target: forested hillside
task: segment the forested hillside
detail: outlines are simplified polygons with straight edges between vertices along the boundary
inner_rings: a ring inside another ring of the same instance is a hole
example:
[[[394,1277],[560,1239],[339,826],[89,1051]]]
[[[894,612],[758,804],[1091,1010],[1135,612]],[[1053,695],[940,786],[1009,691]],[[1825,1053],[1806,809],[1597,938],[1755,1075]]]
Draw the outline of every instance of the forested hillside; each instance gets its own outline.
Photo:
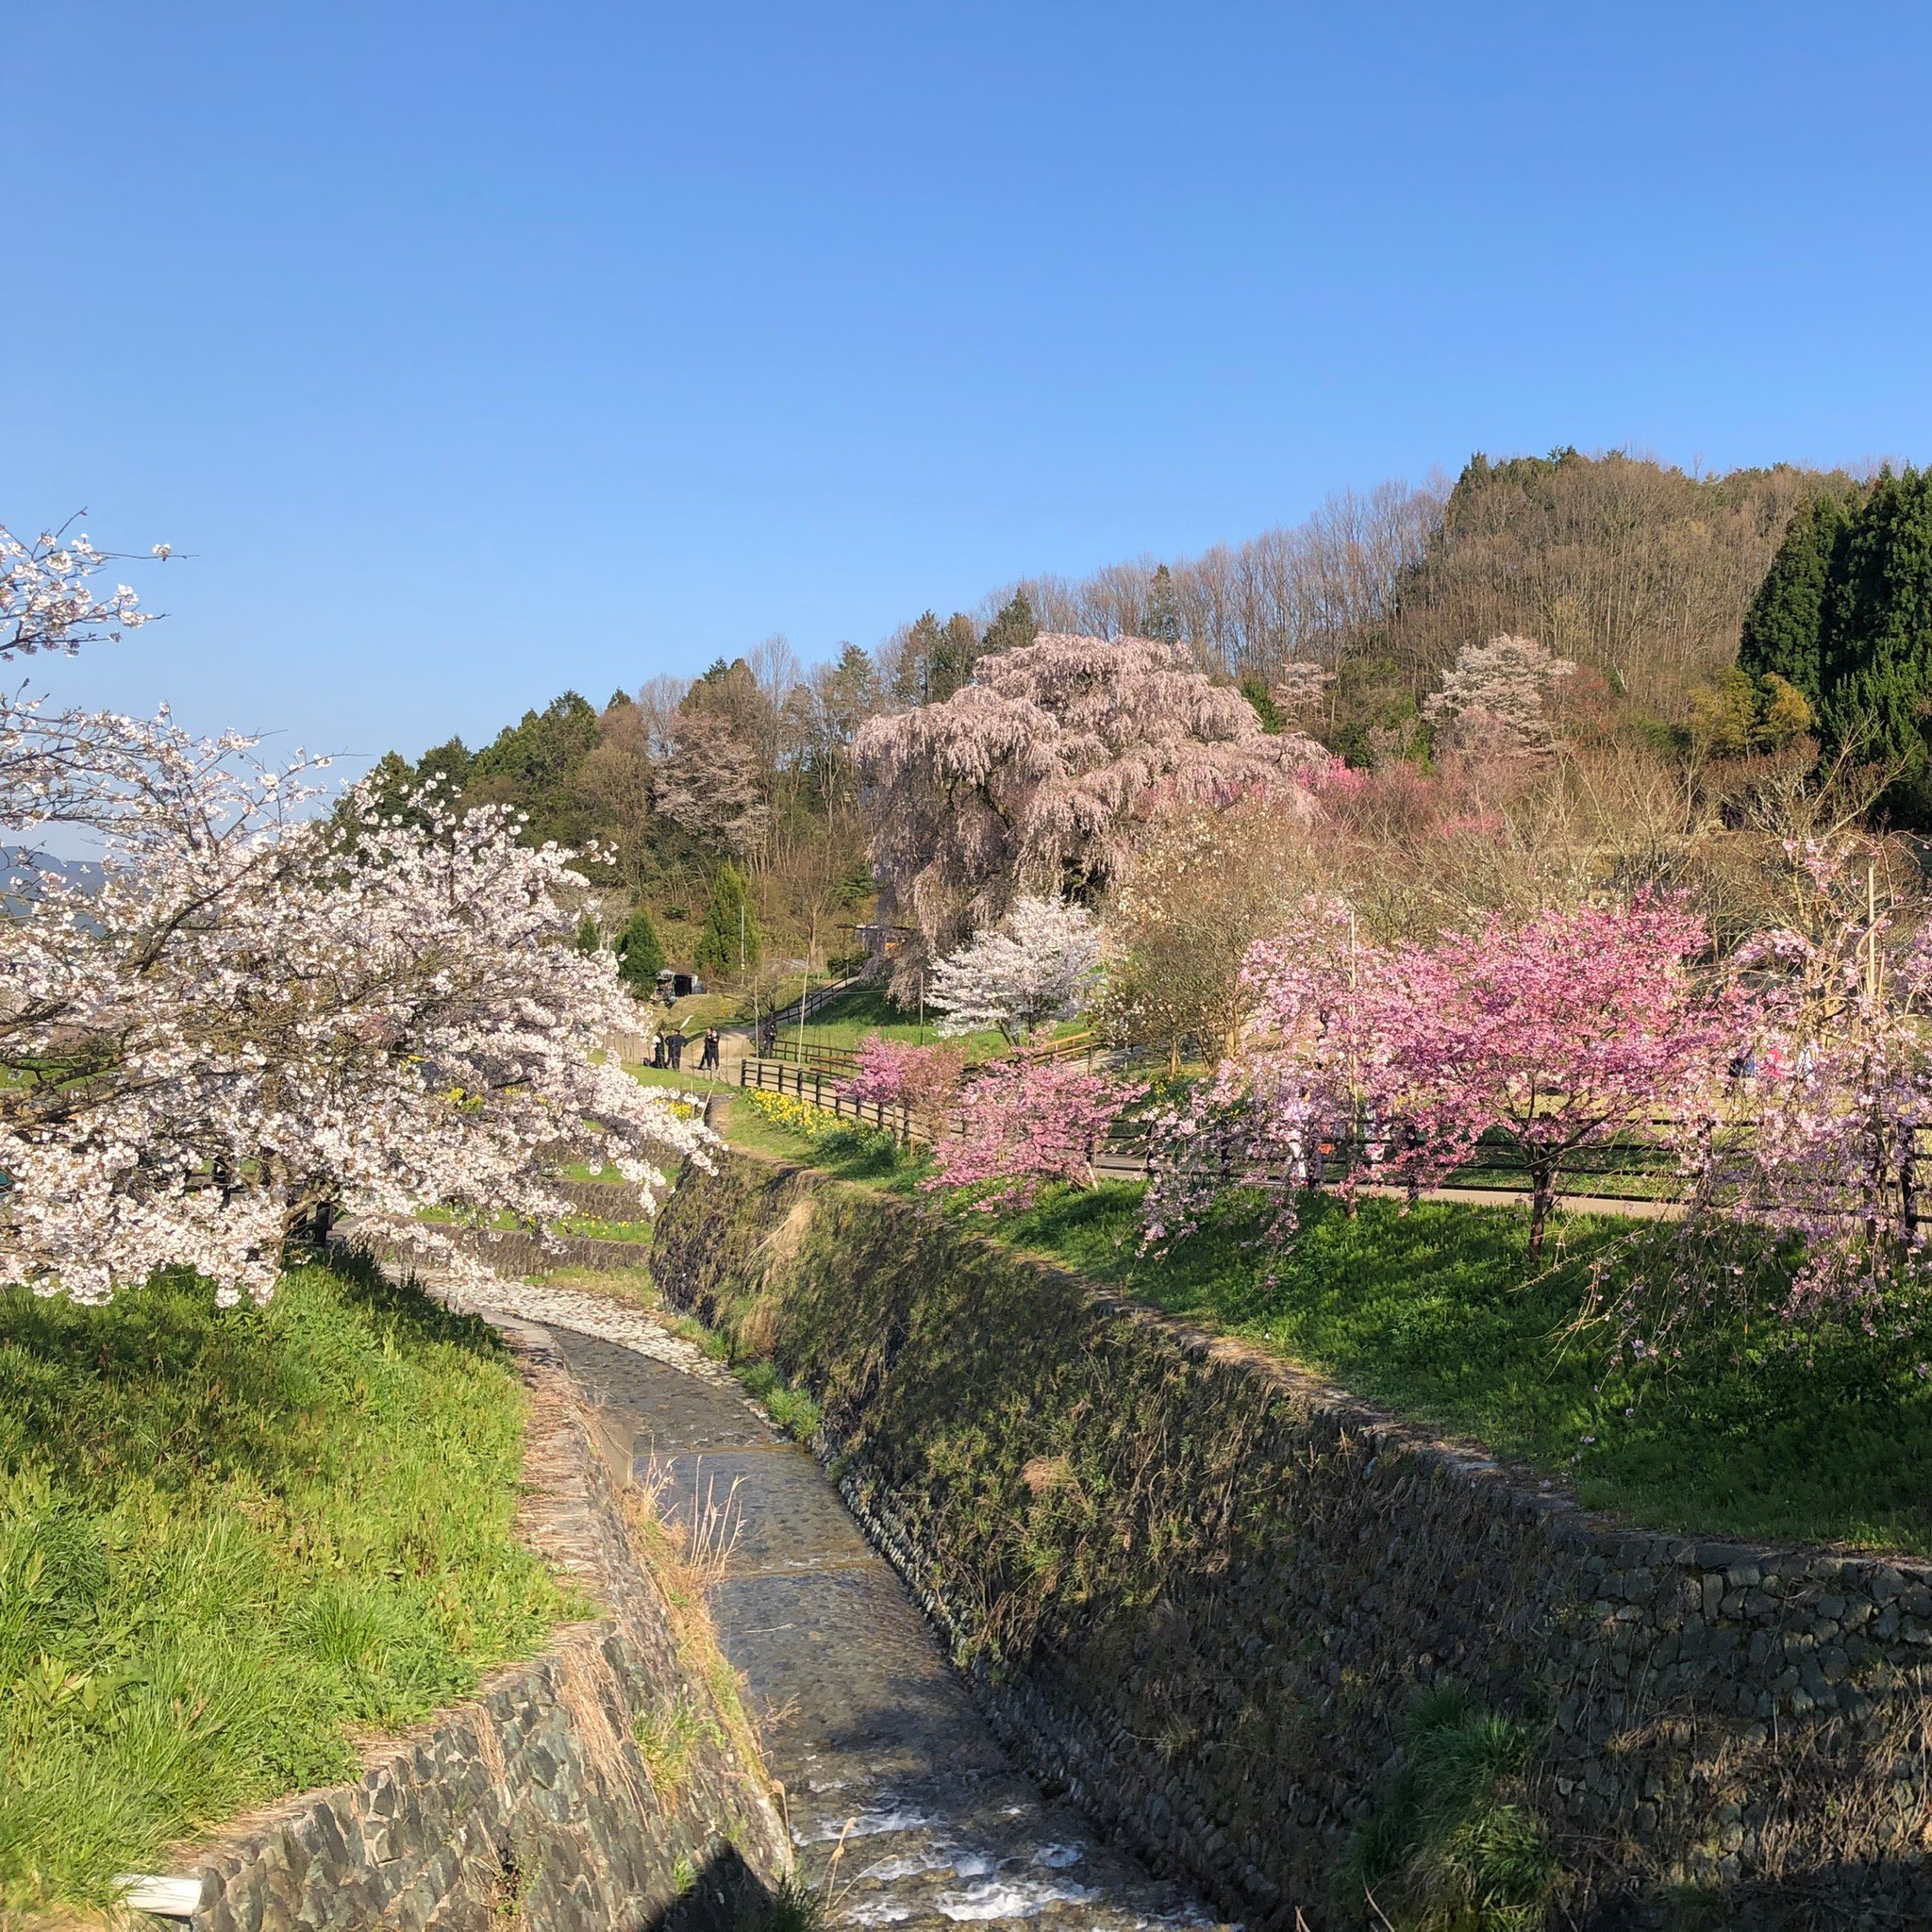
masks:
[[[675,960],[692,954],[726,861],[741,867],[766,950],[825,960],[846,950],[874,890],[852,759],[853,741],[868,718],[943,702],[973,678],[974,664],[1050,631],[1185,643],[1210,676],[1239,685],[1271,731],[1290,722],[1360,770],[1398,760],[1428,765],[1438,733],[1424,704],[1462,651],[1501,634],[1525,637],[1577,671],[1562,687],[1562,706],[1591,729],[1692,758],[1758,755],[1807,730],[1901,762],[1924,759],[1917,711],[1928,625],[1904,554],[1924,537],[1929,486],[1912,475],[1874,483],[1787,465],[1698,477],[1639,457],[1558,451],[1546,458],[1473,458],[1454,482],[1333,496],[1307,521],[1189,558],[1128,560],[1078,580],[1029,576],[991,592],[974,612],[922,612],[868,651],[852,644],[808,669],[777,637],[691,681],[659,676],[598,706],[567,691],[474,752],[456,739],[410,761],[391,753],[377,773],[393,803],[437,772],[468,802],[510,801],[529,814],[528,838],[602,846],[605,926],[644,906]],[[1278,708],[1283,691],[1319,667],[1291,722]]]

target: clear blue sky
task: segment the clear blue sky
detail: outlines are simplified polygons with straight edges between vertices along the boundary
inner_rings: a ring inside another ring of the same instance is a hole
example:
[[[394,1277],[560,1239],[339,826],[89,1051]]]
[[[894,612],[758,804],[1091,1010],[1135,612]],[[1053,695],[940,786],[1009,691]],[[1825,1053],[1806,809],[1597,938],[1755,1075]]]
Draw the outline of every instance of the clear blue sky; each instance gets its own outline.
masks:
[[[86,504],[96,541],[194,553],[141,581],[172,620],[45,675],[58,694],[136,708],[170,696],[188,724],[276,730],[315,748],[416,751],[458,728],[474,741],[570,684],[593,698],[784,631],[808,659],[1032,570],[1074,573],[1141,551],[1174,556],[1303,515],[1328,489],[1560,443],[1639,446],[1686,465],[1932,455],[1932,254],[1927,242],[1932,9],[1921,5],[685,5],[76,3],[14,10],[1,140],[11,205],[0,519],[32,529]]]

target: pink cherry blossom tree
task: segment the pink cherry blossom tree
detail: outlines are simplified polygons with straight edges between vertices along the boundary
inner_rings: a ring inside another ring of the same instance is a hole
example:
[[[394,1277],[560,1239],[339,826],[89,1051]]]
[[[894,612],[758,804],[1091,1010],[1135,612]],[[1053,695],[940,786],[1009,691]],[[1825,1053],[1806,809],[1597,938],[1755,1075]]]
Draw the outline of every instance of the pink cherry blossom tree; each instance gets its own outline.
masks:
[[[1507,1132],[1524,1160],[1530,1185],[1529,1257],[1538,1258],[1562,1174],[1577,1155],[1663,1117],[1674,1120],[1707,1107],[1740,1039],[1736,1001],[1695,968],[1708,942],[1703,923],[1675,900],[1641,897],[1628,906],[1544,911],[1521,921],[1494,915],[1471,934],[1445,934],[1434,945],[1396,947],[1382,962],[1368,988],[1364,1026],[1378,1069],[1377,1082],[1396,1137],[1388,1163],[1413,1179],[1437,1178],[1467,1159],[1486,1131]]]
[[[936,1170],[924,1185],[932,1190],[974,1190],[973,1206],[986,1212],[1029,1206],[1043,1184],[1058,1181],[1083,1188],[1093,1185],[1093,1163],[1112,1124],[1145,1090],[1068,1063],[1003,1059],[987,1064],[965,1087],[959,1128],[941,1141],[935,1151]]]
[[[1141,824],[1171,801],[1228,798],[1260,788],[1302,797],[1301,773],[1324,756],[1306,738],[1269,735],[1239,691],[1210,683],[1181,647],[1125,636],[1111,640],[1048,633],[1024,647],[980,659],[971,681],[947,700],[868,723],[854,746],[871,825],[873,861],[882,889],[880,918],[915,927],[918,937],[895,960],[895,987],[908,991],[930,960],[998,923],[1019,894],[1088,901],[1102,891]]]
[[[967,1049],[960,1043],[915,1044],[873,1034],[860,1041],[856,1051],[857,1071],[840,1091],[862,1105],[875,1105],[901,1110],[910,1130],[936,1141],[945,1131],[955,1111],[967,1067]]]
[[[1581,1151],[1648,1127],[1652,1116],[1705,1118],[1740,1036],[1737,994],[1697,969],[1707,941],[1702,924],[1675,901],[1640,899],[1629,906],[1490,916],[1474,931],[1384,950],[1360,944],[1346,906],[1321,907],[1249,956],[1258,992],[1256,1037],[1197,1099],[1156,1124],[1165,1174],[1148,1197],[1149,1236],[1163,1240],[1193,1224],[1217,1187],[1234,1179],[1267,1187],[1278,1196],[1277,1233],[1293,1231],[1293,1195],[1325,1177],[1351,1191],[1367,1180],[1401,1185],[1412,1194],[1467,1162],[1487,1132],[1505,1132],[1522,1156],[1529,1178],[1529,1257],[1539,1257],[1561,1178]]]

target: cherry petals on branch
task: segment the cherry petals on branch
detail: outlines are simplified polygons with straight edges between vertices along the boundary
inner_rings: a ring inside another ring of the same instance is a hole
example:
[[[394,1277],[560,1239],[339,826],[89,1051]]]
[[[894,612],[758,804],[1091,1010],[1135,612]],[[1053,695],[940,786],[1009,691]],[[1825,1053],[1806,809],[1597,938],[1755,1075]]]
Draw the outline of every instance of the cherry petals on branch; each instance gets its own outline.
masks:
[[[51,651],[73,655],[85,643],[112,638],[154,621],[154,614],[139,610],[136,592],[127,585],[117,585],[111,596],[98,596],[90,582],[120,556],[96,549],[84,533],[45,532],[29,541],[0,525],[0,660]],[[164,562],[171,554],[169,545],[157,544],[150,555]]]
[[[935,1172],[923,1185],[931,1190],[970,1191],[974,1208],[990,1212],[1030,1206],[1042,1185],[1056,1181],[1085,1188],[1093,1184],[1093,1163],[1112,1124],[1145,1090],[1065,1062],[1038,1062],[1018,1058],[991,1062],[971,1078],[963,1094],[960,1124],[935,1149]]]

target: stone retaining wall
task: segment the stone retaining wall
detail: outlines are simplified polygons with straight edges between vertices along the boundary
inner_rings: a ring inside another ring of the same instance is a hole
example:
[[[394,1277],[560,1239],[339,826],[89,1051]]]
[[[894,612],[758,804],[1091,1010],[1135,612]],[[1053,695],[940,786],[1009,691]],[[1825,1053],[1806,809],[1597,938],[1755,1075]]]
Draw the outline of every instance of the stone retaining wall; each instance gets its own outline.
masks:
[[[1036,1772],[1071,1788],[1095,1820],[1253,1925],[1353,1925],[1363,1913],[1336,1885],[1350,1836],[1385,1803],[1417,1692],[1453,1678],[1476,1704],[1526,1724],[1539,1742],[1522,1790],[1557,1857],[1550,1922],[1591,1925],[1882,1926],[1931,1923],[1932,1572],[1925,1564],[1649,1535],[1580,1511],[1560,1493],[1406,1426],[1271,1360],[971,1237],[908,1203],[736,1155],[714,1174],[688,1171],[659,1221],[652,1268],[669,1300],[731,1330],[816,1397],[845,1496],[974,1670],[992,1719]]]
[[[629,1444],[596,1445],[561,1358],[541,1330],[507,1324],[523,1357],[532,1407],[525,1467],[531,1491],[519,1525],[535,1546],[611,1613],[560,1631],[543,1656],[495,1673],[470,1701],[407,1737],[372,1746],[360,1782],[294,1797],[184,1853],[175,1869],[200,1871],[203,1889],[194,1932],[360,1932],[378,1926],[403,1932],[619,1932],[668,1924],[731,1928],[755,1913],[789,1863],[789,1844],[758,1768],[734,1748],[709,1689],[682,1657],[662,1597],[634,1547],[601,1445],[627,1481]],[[676,1723],[691,1739],[674,1788],[654,1790],[636,1734]]]

